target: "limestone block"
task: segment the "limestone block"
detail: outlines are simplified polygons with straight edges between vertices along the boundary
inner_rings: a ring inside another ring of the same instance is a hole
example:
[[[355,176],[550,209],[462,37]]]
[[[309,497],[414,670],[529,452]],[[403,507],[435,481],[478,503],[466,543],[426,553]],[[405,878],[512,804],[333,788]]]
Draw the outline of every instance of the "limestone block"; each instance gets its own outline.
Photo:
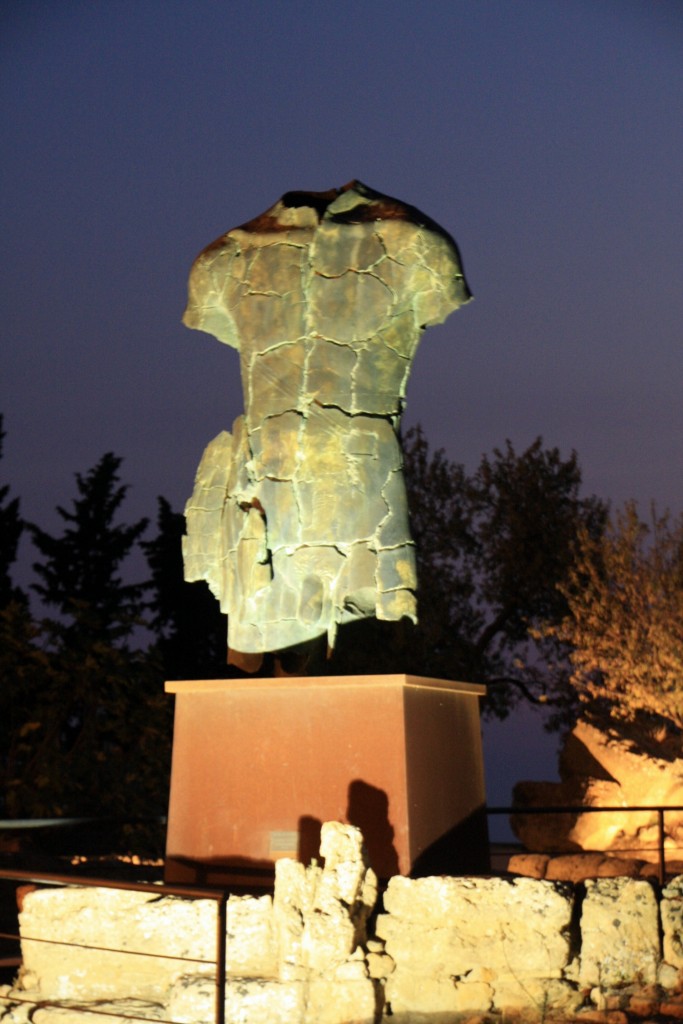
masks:
[[[657,990],[651,989],[645,989],[628,996],[627,1008],[630,1014],[633,1014],[641,1019],[646,1018],[652,1019],[658,1015],[660,1004],[660,994]]]
[[[461,983],[451,977],[435,974],[427,975],[405,968],[398,968],[387,980],[385,990],[386,1007],[391,1010],[391,1015],[401,1021],[405,1020],[413,1024],[432,1024],[436,1020],[443,1019],[439,1015],[461,1014],[471,1015],[489,1012],[492,1007],[493,989],[485,982]],[[448,1015],[445,1020],[452,1019]]]
[[[0,988],[0,1019],[6,1024],[27,1024],[31,1019],[35,1008],[30,1003],[12,1000],[12,986],[3,984]],[[28,994],[22,991],[20,994],[22,998],[26,998]],[[36,996],[38,999],[38,992]]]
[[[374,908],[377,896],[377,878],[369,863],[361,830],[354,826],[332,821],[323,823],[321,830],[320,856],[325,860],[321,882],[327,884],[329,893],[338,901],[347,906],[359,930],[358,941],[365,941],[365,925],[368,917]]]
[[[308,868],[287,858],[276,862],[274,911],[279,950],[281,976],[300,977],[302,969],[328,975],[352,958],[366,938],[366,922],[374,906],[377,894],[377,878],[369,867],[360,829],[336,822],[325,822],[321,830],[321,855],[325,861],[323,869],[314,864]]]
[[[598,986],[603,989],[617,988],[637,981],[646,986],[656,982],[659,962],[659,922],[658,907],[653,887],[649,881],[620,878],[590,880],[586,881],[586,892],[581,915],[581,949],[578,981],[582,988]]]
[[[663,889],[660,910],[663,935],[663,960],[669,965],[683,971],[683,876],[677,876]]]
[[[243,979],[235,977],[228,980],[226,987],[226,1020],[233,1024],[347,1024],[351,1021],[361,1021],[370,1024],[375,1020],[377,1009],[377,997],[373,983],[368,979],[345,980],[314,979],[309,983],[299,980],[280,981],[273,979]],[[168,1018],[178,1024],[213,1024],[215,1017],[215,987],[213,978],[189,975],[176,980],[169,994]]]
[[[577,854],[567,854],[549,859],[545,874],[546,880],[557,880],[578,883],[590,878],[623,877],[639,877],[644,862],[630,858],[612,857],[599,853],[581,853]]]
[[[679,993],[675,996],[670,996],[664,999],[660,1002],[658,1007],[659,1013],[658,1020],[683,1020],[683,998]]]
[[[316,909],[305,923],[302,943],[307,965],[313,971],[323,973],[347,962],[356,947],[354,924],[338,901],[329,898],[324,891],[316,899]]]
[[[409,529],[398,432],[412,360],[425,327],[439,323],[470,298],[454,240],[441,228],[414,208],[355,181],[325,193],[289,192],[265,213],[219,238],[196,257],[190,276],[188,304],[183,319],[186,326],[207,332],[239,351],[245,415],[211,444],[202,461],[186,511],[185,573],[188,580],[206,579],[227,615],[230,661],[254,672],[254,656],[326,636],[332,648],[338,625],[373,615],[384,619],[416,618],[414,551]],[[368,557],[356,560],[353,574],[344,569],[350,547],[361,545]],[[291,606],[290,594],[310,590],[305,616]],[[310,556],[310,567],[291,555],[304,549]],[[380,559],[390,551],[394,563]]]
[[[658,968],[657,983],[663,990],[680,990],[682,981],[680,969],[677,968],[663,961]]]
[[[582,797],[568,792],[562,783],[523,780],[516,783],[513,789],[513,805],[517,810],[510,817],[510,825],[515,835],[528,852],[549,853],[558,853],[576,849],[574,844],[569,843],[567,836],[576,821],[576,814],[523,814],[524,807],[572,806],[581,802]]]
[[[377,1019],[378,993],[375,984],[370,978],[361,978],[332,980],[325,978],[313,978],[308,984],[304,1024],[349,1024],[349,1022],[360,1022],[370,1024]]]
[[[272,898],[266,895],[261,897],[241,896],[230,896],[227,906],[226,964],[226,974],[242,977],[275,977],[278,969],[278,949]]]
[[[311,912],[317,883],[322,869],[313,863],[309,867],[288,858],[277,860],[275,866],[274,923],[277,938],[279,961],[279,974],[283,980],[304,978],[307,974],[307,958],[303,943],[305,923]]]
[[[230,1024],[303,1024],[305,1017],[306,992],[303,982],[256,979],[243,979],[232,977],[226,985],[225,1019]],[[215,1020],[215,987],[213,979],[202,976],[189,975],[176,980],[169,994],[167,1019],[182,1024],[212,1024]]]
[[[376,952],[368,951],[366,958],[367,970],[370,977],[374,979],[385,979],[392,973],[395,968],[395,964],[392,958],[383,952]]]
[[[475,967],[487,967],[502,974],[551,978],[560,976],[570,957],[570,926],[574,895],[567,886],[524,878],[515,879],[434,877],[413,880],[401,877],[391,879],[384,898],[385,914],[378,916],[376,934],[386,942],[386,951],[401,968],[462,978]]]
[[[23,982],[26,988],[39,988],[44,997],[114,999],[134,995],[144,999],[162,998],[171,980],[188,970],[183,957],[205,960],[207,965],[198,970],[215,970],[217,908],[214,900],[190,900],[105,888],[68,888],[35,890],[25,895],[19,923],[22,938]],[[54,944],[54,938],[79,945]],[[180,959],[161,959],[157,954]]]
[[[169,1020],[176,1021],[180,1024],[210,1024],[216,1018],[216,978],[205,975],[187,974],[174,980],[168,994],[168,1010]]]
[[[544,878],[547,866],[550,860],[549,856],[545,854],[529,853],[517,854],[511,856],[507,865],[507,871],[512,874],[517,874],[533,878],[540,879]]]
[[[517,1019],[527,1019],[544,1022],[549,1016],[557,1015],[564,1019],[576,1013],[583,1003],[584,997],[570,982],[559,979],[536,978],[526,976],[514,977],[509,975],[503,978],[497,978],[493,985],[493,1007],[507,1016],[512,1015]]]

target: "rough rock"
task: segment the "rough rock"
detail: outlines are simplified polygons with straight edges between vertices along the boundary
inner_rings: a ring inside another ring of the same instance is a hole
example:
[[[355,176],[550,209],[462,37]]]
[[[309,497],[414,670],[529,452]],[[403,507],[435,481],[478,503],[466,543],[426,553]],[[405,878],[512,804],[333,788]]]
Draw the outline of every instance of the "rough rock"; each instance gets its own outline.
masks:
[[[614,877],[638,877],[643,865],[642,861],[607,856],[601,853],[591,854],[569,854],[552,858],[548,862],[546,869],[545,878],[549,880],[569,881],[575,883],[591,878]]]
[[[303,982],[266,979],[230,978],[226,985],[225,1018],[231,1024],[299,1024],[305,1020],[306,988]],[[168,1008],[168,1019],[179,1024],[214,1024],[216,1008],[214,980],[199,976],[187,976],[177,980],[170,993]]]
[[[324,868],[314,865],[307,867],[287,858],[276,862],[274,913],[282,976],[301,978],[311,971],[330,973],[349,961],[365,941],[367,920],[374,907],[377,896],[377,878],[368,864],[361,831],[355,827],[328,821],[322,825],[320,854],[325,859]]]
[[[658,858],[659,831],[656,812],[628,811],[629,806],[683,806],[683,759],[658,757],[639,749],[630,737],[609,735],[587,721],[579,721],[565,742],[560,759],[561,783],[524,781],[515,786],[513,801],[521,807],[566,806],[617,807],[619,811],[548,815],[525,815],[520,811],[511,818],[512,828],[528,850],[547,853],[586,850],[607,851],[654,863]],[[683,846],[683,812],[672,812],[665,814],[665,849],[673,854]]]
[[[98,998],[115,999],[133,992],[142,1000],[163,997],[170,983],[188,968],[181,960],[161,959],[154,954],[162,953],[167,957],[191,957],[207,962],[197,970],[214,971],[217,920],[214,900],[188,900],[106,888],[91,889],[71,887],[36,890],[25,895],[19,917],[23,964],[21,979],[23,988],[39,990],[56,999]],[[100,931],[100,921],[107,921],[106,933]],[[95,944],[105,948],[80,948]],[[65,944],[54,945],[55,936]]]
[[[376,875],[369,865],[360,829],[335,822],[327,822],[322,825],[320,853],[324,861],[324,868],[319,878],[307,927],[308,964],[315,969],[326,970],[343,962],[366,941],[366,927],[368,918],[375,906],[378,888]]]
[[[589,878],[610,877],[624,877],[657,879],[659,874],[659,865],[633,858],[626,858],[615,855],[592,852],[579,852],[554,856],[525,853],[512,855],[507,862],[506,869],[509,874],[554,881],[566,881],[575,884],[582,882]],[[681,870],[672,862],[667,862],[667,867],[671,870]]]
[[[578,1011],[584,1000],[583,995],[577,991],[576,986],[565,980],[553,978],[538,978],[520,975],[495,979],[493,1007],[507,1019],[530,1019],[536,1021],[543,1021],[553,1016],[565,1019]]]
[[[550,858],[548,854],[524,853],[512,855],[507,863],[507,871],[512,874],[516,874],[537,879],[544,879]]]
[[[683,972],[683,876],[675,877],[663,890],[660,908],[663,937],[663,959],[669,965]]]
[[[114,1018],[120,1001],[132,993],[160,1009],[162,1017],[192,1024],[214,1021],[217,908],[213,900],[186,900],[149,893],[71,887],[27,892],[20,917],[24,965],[18,985],[7,993],[18,1001],[5,1021],[21,1024],[28,1019],[27,1005],[34,1019],[55,1015],[69,1024],[75,1012],[68,1003],[78,1000],[111,1008]],[[374,1021],[380,1000],[378,982],[370,976],[364,950],[367,921],[377,898],[377,880],[367,861],[362,834],[355,827],[330,821],[322,826],[320,851],[325,864],[307,867],[290,860],[278,861],[274,897],[230,897],[227,903],[226,965],[226,1018],[234,1024],[344,1024],[353,1020]],[[376,942],[375,954],[387,972],[391,961]],[[35,941],[57,936],[78,946]],[[33,1003],[61,1003],[35,1011]]]
[[[307,867],[288,859],[277,861],[274,902],[274,919],[279,951],[279,978],[283,983],[303,985],[305,1012],[301,1019],[312,1024],[343,1024],[354,1020],[371,1022],[375,1019],[379,998],[377,983],[369,971],[363,948],[367,938],[366,925],[377,899],[377,877],[369,866],[361,832],[355,827],[335,822],[327,822],[322,825],[320,853],[325,862],[323,867],[313,864]]]
[[[397,966],[386,980],[385,997],[394,1015],[416,1008],[421,1013],[484,1013],[514,994],[514,1006],[534,1010],[535,1005],[550,999],[571,956],[570,929],[574,896],[567,887],[530,879],[462,878],[437,877],[412,880],[398,877],[391,879],[384,898],[385,913],[377,918],[376,932],[386,942],[386,951]],[[571,985],[562,995],[563,1007],[571,1004]]]
[[[659,959],[659,914],[653,886],[646,880],[620,879],[587,880],[581,916],[581,932],[582,940],[578,980],[582,988],[599,987],[603,989],[617,988],[631,983],[636,978],[643,986],[656,984]]]
[[[309,1024],[372,1024],[377,1019],[380,1000],[378,991],[369,978],[339,978],[335,980],[320,977],[311,979],[308,986],[305,1021]]]
[[[482,982],[462,983],[449,976],[424,975],[401,967],[388,981],[386,991],[387,1006],[391,1012],[391,1016],[411,1024],[433,1024],[434,1020],[453,1019],[451,1015],[470,1015],[489,1012],[493,1004],[493,992],[491,986]]]
[[[568,963],[570,955],[570,929],[573,901],[572,891],[560,883],[546,883],[526,878],[513,879],[433,877],[413,880],[395,876],[390,881],[384,897],[385,913],[377,918],[376,932],[386,942],[386,951],[398,965],[463,978],[476,967],[485,967],[498,972],[543,977],[558,976]]]
[[[153,1020],[165,1021],[167,1012],[166,1007],[158,1003],[132,998],[107,1001],[103,999],[92,1005],[91,1009],[80,1001],[66,1000],[53,1004],[36,1006],[32,1003],[11,1002],[0,1005],[3,1024],[124,1024],[132,1019]]]

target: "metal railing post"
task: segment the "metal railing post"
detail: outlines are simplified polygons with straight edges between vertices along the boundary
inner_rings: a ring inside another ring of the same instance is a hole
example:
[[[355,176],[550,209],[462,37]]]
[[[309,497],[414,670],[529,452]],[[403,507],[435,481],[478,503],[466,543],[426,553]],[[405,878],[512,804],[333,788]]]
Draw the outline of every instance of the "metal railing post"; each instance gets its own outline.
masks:
[[[216,1024],[225,1024],[226,976],[227,924],[227,893],[223,891],[217,903],[217,942],[216,965],[216,1009],[215,1016]]]
[[[659,884],[664,887],[665,879],[665,843],[664,820],[664,808],[660,806],[657,810],[658,824],[658,843],[659,865]]]

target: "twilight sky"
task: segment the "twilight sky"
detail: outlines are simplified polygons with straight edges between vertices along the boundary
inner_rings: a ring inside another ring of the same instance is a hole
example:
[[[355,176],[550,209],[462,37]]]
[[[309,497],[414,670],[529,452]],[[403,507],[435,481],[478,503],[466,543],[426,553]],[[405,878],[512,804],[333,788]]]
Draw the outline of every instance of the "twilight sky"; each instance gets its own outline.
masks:
[[[324,190],[355,178],[417,206],[454,234],[476,300],[425,335],[414,365],[405,423],[421,422],[431,443],[474,470],[481,456],[509,438],[520,452],[539,435],[566,454],[578,450],[585,488],[618,506],[628,498],[683,512],[683,428],[681,328],[683,317],[683,8],[680,0],[192,0],[5,0],[0,9],[0,244],[3,259],[0,400],[7,434],[0,475],[21,498],[23,515],[49,530],[57,527],[53,506],[72,501],[75,471],[87,471],[107,449],[124,457],[123,479],[132,485],[125,516],[155,515],[157,494],[182,509],[204,446],[243,409],[236,352],[181,325],[189,266],[198,251],[220,234],[263,211],[288,189]]]

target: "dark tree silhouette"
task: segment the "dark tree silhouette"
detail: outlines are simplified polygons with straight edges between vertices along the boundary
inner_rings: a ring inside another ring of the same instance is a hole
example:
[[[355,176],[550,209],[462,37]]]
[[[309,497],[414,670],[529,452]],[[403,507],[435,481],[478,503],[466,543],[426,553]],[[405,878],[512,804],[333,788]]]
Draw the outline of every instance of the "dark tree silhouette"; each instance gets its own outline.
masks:
[[[19,542],[25,525],[20,515],[20,503],[19,498],[9,498],[10,489],[9,485],[3,484],[0,488],[0,608],[4,608],[12,601],[24,601],[25,597],[19,588],[13,585],[10,574],[10,568],[16,559]],[[0,458],[2,457],[5,434],[3,427],[3,417],[0,413]]]
[[[59,621],[52,623],[55,634],[71,647],[86,647],[96,640],[114,642],[126,639],[143,621],[145,583],[124,583],[120,569],[147,527],[148,519],[144,518],[131,525],[116,524],[115,520],[129,488],[119,483],[120,458],[107,452],[87,474],[76,473],[78,495],[70,511],[58,505],[57,512],[66,525],[62,536],[52,536],[34,524],[29,525],[33,542],[43,558],[32,567],[42,582],[31,585],[46,606],[58,609]]]
[[[157,536],[153,539],[142,543],[151,573],[151,624],[166,679],[221,678],[235,673],[227,668],[227,633],[226,618],[221,612],[217,601],[204,583],[186,583],[183,572],[182,543],[185,521],[182,513],[174,512],[166,498],[158,497]]]
[[[420,625],[416,631],[412,663],[425,674],[485,683],[490,687],[486,710],[503,718],[520,699],[545,697],[547,681],[541,666],[549,654],[531,633],[540,621],[560,619],[567,611],[566,599],[558,588],[573,564],[577,539],[582,529],[597,537],[605,527],[607,507],[595,497],[580,498],[581,473],[575,452],[563,461],[557,448],[545,449],[539,437],[520,455],[510,445],[483,458],[476,472],[469,477],[461,465],[450,462],[441,450],[431,454],[420,427],[408,431],[404,444],[406,472],[412,528],[418,559]]]
[[[147,815],[165,813],[170,747],[170,703],[163,693],[163,680],[158,662],[147,650],[134,648],[137,627],[145,623],[144,583],[124,583],[124,563],[136,547],[148,521],[144,518],[129,526],[115,521],[128,490],[118,482],[121,459],[107,452],[89,473],[76,475],[77,493],[72,509],[57,508],[66,528],[61,536],[53,536],[32,524],[29,529],[42,559],[34,567],[40,582],[33,586],[47,606],[56,610],[56,616],[35,624],[18,613],[1,623],[6,643],[0,657],[2,675],[10,684],[1,697],[12,705],[11,734],[6,736],[4,766],[7,812],[13,815]]]

